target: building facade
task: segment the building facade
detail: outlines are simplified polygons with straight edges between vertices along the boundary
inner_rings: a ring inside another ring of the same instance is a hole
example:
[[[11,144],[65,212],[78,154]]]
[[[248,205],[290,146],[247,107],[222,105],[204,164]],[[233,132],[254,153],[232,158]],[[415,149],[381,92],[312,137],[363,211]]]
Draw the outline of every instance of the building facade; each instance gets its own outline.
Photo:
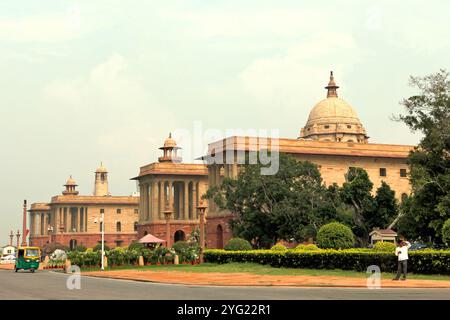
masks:
[[[182,163],[182,158],[176,153],[180,149],[170,134],[161,148],[163,155],[158,158],[158,162],[151,163],[140,168],[139,175],[133,179],[139,181],[140,195],[139,205],[140,211],[138,229],[138,239],[149,233],[161,239],[167,240],[166,225],[166,218],[169,217],[170,231],[170,242],[173,243],[179,240],[183,240],[199,226],[199,220],[198,213],[196,208],[200,202],[201,196],[208,190],[208,174],[206,166],[202,164]]]
[[[88,247],[93,247],[101,242],[101,229],[104,222],[105,246],[111,247],[126,246],[137,239],[137,226],[139,214],[139,196],[112,196],[108,189],[108,173],[105,167],[102,165],[95,171],[94,195],[80,195],[76,189],[77,185],[71,176],[67,181],[61,195],[54,196],[49,203],[33,203],[29,211],[30,245],[42,246],[51,242],[57,242],[72,248],[81,245]],[[103,213],[105,222],[100,220]]]
[[[208,170],[208,180],[211,187],[220,186],[224,177],[236,178],[249,153],[256,151],[264,152],[270,150],[291,155],[302,162],[306,160],[317,164],[325,185],[330,185],[334,183],[341,185],[345,182],[345,175],[350,167],[360,167],[367,171],[370,179],[374,184],[373,193],[385,180],[395,192],[396,197],[400,201],[411,192],[408,176],[407,156],[414,146],[369,143],[369,138],[355,111],[348,103],[337,97],[337,87],[332,73],[327,88],[327,98],[317,103],[311,111],[305,127],[301,129],[299,139],[278,139],[251,137],[231,137],[209,144],[207,155],[200,158],[206,163]],[[230,212],[220,210],[213,201],[209,201],[207,216],[207,247],[212,248],[222,248],[231,236],[231,231],[228,226],[228,222],[231,216]]]

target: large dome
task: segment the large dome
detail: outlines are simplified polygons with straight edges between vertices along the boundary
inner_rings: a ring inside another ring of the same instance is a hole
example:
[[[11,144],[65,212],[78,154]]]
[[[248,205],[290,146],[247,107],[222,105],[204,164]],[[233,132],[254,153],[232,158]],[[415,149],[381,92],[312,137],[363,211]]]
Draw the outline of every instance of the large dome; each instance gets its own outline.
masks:
[[[310,126],[314,124],[331,123],[351,123],[357,125],[361,125],[360,121],[355,110],[345,101],[337,97],[331,97],[323,100],[316,104],[310,112],[306,126]]]
[[[368,143],[368,138],[364,128],[360,121],[356,112],[347,102],[337,97],[337,88],[339,88],[334,81],[333,73],[331,72],[329,84],[325,87],[327,90],[327,98],[320,101],[314,106],[310,113],[305,127],[301,129],[300,138],[301,139],[342,142]]]

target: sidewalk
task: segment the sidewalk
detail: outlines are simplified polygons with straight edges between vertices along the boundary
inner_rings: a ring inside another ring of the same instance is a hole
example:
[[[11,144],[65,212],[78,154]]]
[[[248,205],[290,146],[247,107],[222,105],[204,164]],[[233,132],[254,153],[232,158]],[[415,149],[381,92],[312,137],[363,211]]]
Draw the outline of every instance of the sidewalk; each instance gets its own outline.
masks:
[[[309,276],[259,275],[247,273],[200,273],[173,271],[168,272],[164,271],[134,270],[116,270],[114,271],[95,271],[83,272],[82,275],[89,276],[152,282],[177,284],[198,285],[239,286],[278,286],[301,287],[356,287],[367,288],[367,278],[328,276]],[[450,281],[442,280],[421,280],[393,281],[390,279],[381,279],[381,288],[450,288]]]

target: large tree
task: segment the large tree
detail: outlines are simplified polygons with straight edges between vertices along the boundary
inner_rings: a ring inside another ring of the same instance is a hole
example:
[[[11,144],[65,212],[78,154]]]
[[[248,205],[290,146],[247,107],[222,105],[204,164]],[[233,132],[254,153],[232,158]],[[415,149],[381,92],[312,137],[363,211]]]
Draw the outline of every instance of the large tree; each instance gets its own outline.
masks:
[[[335,218],[336,212],[332,197],[333,193],[327,190],[323,184],[320,174],[316,165],[309,162],[298,161],[289,155],[279,154],[279,171],[272,175],[261,175],[261,165],[257,164],[245,165],[236,180],[230,179],[225,179],[220,187],[210,188],[206,194],[206,198],[213,198],[220,208],[229,210],[233,214],[230,224],[234,235],[244,238],[252,242],[256,247],[268,247],[280,239],[289,240],[294,239],[298,241],[314,235],[321,226]]]
[[[400,232],[433,241],[440,241],[443,222],[450,217],[450,86],[449,73],[444,70],[424,77],[410,77],[410,85],[419,89],[419,93],[402,101],[407,113],[398,116],[398,120],[402,121],[408,125],[413,132],[420,132],[424,135],[417,147],[411,152],[409,157],[410,173],[409,177],[412,185],[412,194],[407,204],[403,207],[404,211],[399,223]],[[408,227],[414,224],[414,230]]]

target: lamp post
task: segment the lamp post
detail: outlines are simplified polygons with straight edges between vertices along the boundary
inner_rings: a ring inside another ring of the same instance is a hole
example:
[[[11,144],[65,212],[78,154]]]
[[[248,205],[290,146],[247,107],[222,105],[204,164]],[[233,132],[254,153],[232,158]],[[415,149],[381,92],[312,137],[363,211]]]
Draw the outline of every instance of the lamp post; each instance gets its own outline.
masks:
[[[27,234],[27,200],[24,200],[23,207],[23,218],[22,235],[22,246],[27,246],[27,238],[26,240]]]
[[[20,240],[20,232],[18,228],[16,235],[17,241],[17,250],[19,248]]]
[[[53,230],[54,230],[53,227],[54,226],[48,225],[47,231],[48,233],[49,239],[49,243],[51,243]]]
[[[170,248],[171,237],[170,230],[170,219],[172,214],[172,210],[167,206],[165,211],[163,211],[165,217],[166,223],[166,242],[167,248]]]
[[[201,200],[201,203],[197,206],[198,212],[199,210],[200,224],[200,258],[199,256],[200,263],[203,263],[204,259],[204,255],[205,241],[204,237],[205,221],[205,213],[207,206]]]
[[[13,240],[14,234],[12,230],[10,232],[9,238],[10,236],[10,246],[12,246],[13,242]]]
[[[104,270],[104,259],[105,255],[104,248],[104,212],[101,212],[100,222],[101,230],[101,270]],[[95,218],[94,223],[98,223],[98,220],[96,219]]]

